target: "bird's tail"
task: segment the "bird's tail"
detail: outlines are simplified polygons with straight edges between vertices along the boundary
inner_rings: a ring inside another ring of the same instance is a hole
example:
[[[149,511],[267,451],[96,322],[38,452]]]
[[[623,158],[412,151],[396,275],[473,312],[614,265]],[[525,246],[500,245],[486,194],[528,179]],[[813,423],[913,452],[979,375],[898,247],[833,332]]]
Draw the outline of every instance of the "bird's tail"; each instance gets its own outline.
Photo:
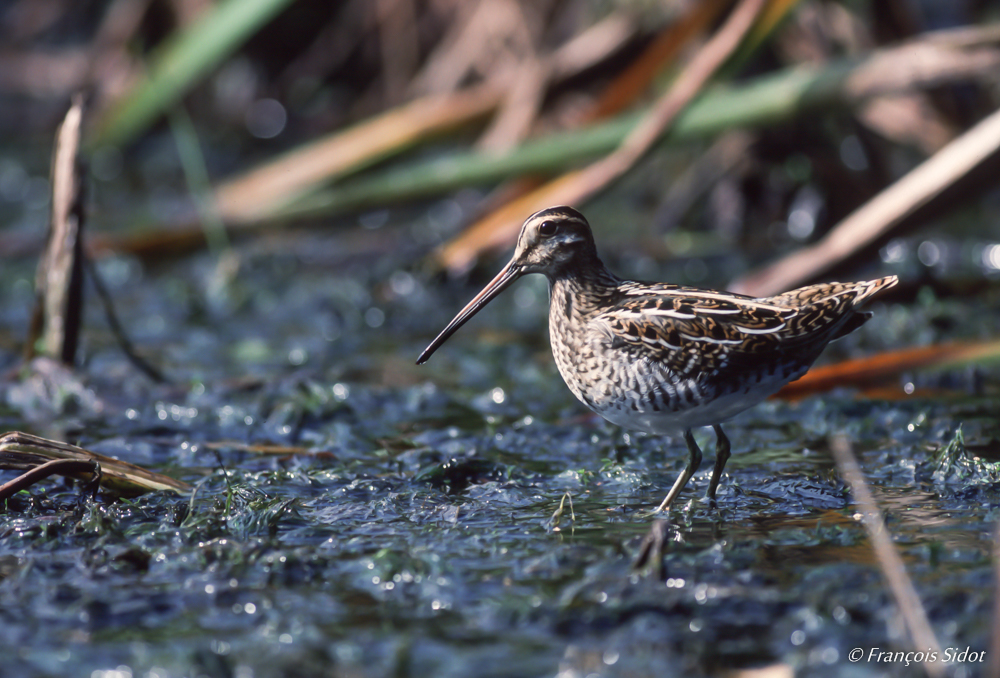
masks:
[[[897,276],[893,275],[874,280],[856,283],[854,285],[856,295],[853,301],[854,306],[857,307],[873,296],[896,285],[899,282]]]
[[[873,316],[870,312],[856,310],[867,300],[883,290],[889,289],[898,283],[898,279],[895,275],[873,280],[856,283],[853,287],[856,294],[852,304],[854,311],[833,337],[836,338],[845,336],[857,329]]]
[[[874,280],[848,283],[831,282],[817,284],[797,289],[772,297],[759,300],[778,306],[793,308],[822,303],[836,297],[846,297],[850,299],[851,307],[856,308],[874,295],[897,284],[899,279],[895,276],[888,276]]]

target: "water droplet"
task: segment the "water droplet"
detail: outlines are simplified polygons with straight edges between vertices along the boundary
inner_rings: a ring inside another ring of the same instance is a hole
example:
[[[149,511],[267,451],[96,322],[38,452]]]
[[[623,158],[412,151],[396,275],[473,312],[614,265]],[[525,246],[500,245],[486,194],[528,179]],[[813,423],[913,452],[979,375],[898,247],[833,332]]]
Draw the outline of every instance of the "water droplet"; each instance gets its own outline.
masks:
[[[849,135],[842,140],[840,147],[840,157],[845,166],[854,171],[863,171],[868,169],[869,165],[865,151],[859,139],[856,135]]]
[[[383,311],[376,307],[371,307],[365,312],[364,316],[366,324],[373,329],[381,327],[383,324],[385,319],[385,315]]]
[[[284,129],[287,122],[287,113],[284,106],[275,99],[265,98],[253,102],[248,108],[245,115],[245,123],[248,130],[253,136],[263,139],[268,139],[278,136]]]
[[[359,223],[364,229],[373,230],[378,229],[387,223],[389,216],[389,210],[382,209],[362,214],[358,218]]]
[[[812,234],[816,225],[815,215],[803,209],[796,209],[789,214],[788,221],[788,230],[790,235],[796,240],[803,241],[809,238]]]
[[[413,276],[407,272],[396,270],[390,277],[389,281],[391,289],[396,295],[403,296],[411,295],[415,288],[415,282]]]
[[[981,256],[981,260],[984,267],[994,270],[1000,270],[1000,244],[993,244],[984,247]]]
[[[930,240],[919,243],[917,254],[919,261],[926,266],[931,267],[940,263],[942,255],[941,249],[937,243]]]

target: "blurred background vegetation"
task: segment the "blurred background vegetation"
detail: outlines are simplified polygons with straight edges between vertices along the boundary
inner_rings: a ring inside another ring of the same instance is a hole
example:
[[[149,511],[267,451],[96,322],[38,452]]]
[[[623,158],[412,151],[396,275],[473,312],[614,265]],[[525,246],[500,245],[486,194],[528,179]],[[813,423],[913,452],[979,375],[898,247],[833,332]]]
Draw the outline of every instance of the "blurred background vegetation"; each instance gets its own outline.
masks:
[[[262,232],[291,225],[367,229],[418,206],[437,205],[444,213],[438,228],[393,229],[417,259],[461,274],[485,251],[508,246],[525,209],[491,221],[505,206],[536,191],[532,204],[545,204],[544,182],[610,153],[726,17],[730,2],[376,0],[321,2],[278,0],[11,0],[2,7],[0,70],[0,256],[17,257],[37,249],[45,233],[48,155],[53,130],[73,92],[86,93],[84,149],[91,175],[91,250],[129,252],[155,257],[199,248],[206,238],[221,248],[221,229]],[[768,0],[747,37],[655,152],[647,154],[595,220],[625,232],[661,257],[739,247],[749,268],[822,238],[832,227],[997,108],[997,8],[990,2],[844,2]],[[983,213],[957,220],[988,200],[996,167],[995,153],[988,152],[940,188],[857,242],[859,249],[907,265],[922,277],[957,267],[974,276],[999,270],[994,225],[970,240],[952,240],[953,228],[990,221]],[[936,225],[931,238],[890,240],[928,222]],[[835,262],[798,274],[802,280],[828,274]],[[692,281],[707,277],[692,263]]]
[[[1000,626],[993,620],[1000,372],[987,361],[1000,355],[1000,6],[981,0],[8,0],[0,4],[0,388],[0,431],[0,450],[4,464],[17,452],[70,459],[95,450],[112,476],[111,457],[165,473],[142,486],[159,490],[127,500],[51,480],[11,495],[0,523],[0,651],[10,675],[168,676],[403,675],[743,675],[911,675],[912,666],[846,662],[852,647],[924,649],[919,633],[907,633],[879,572],[900,573],[875,561],[831,453],[854,447],[891,530],[941,645],[986,649],[1000,676]],[[688,501],[670,522],[665,581],[633,574],[632,558],[651,523],[646,511],[682,462],[675,442],[625,433],[583,414],[554,371],[545,338],[545,281],[527,279],[497,300],[423,369],[413,364],[420,351],[493,272],[529,212],[569,202],[589,215],[604,259],[620,275],[767,294],[810,282],[898,274],[902,282],[872,306],[876,319],[826,350],[822,367],[733,424],[734,455],[717,509]],[[100,275],[88,276],[83,333],[74,359],[25,358],[40,255],[53,206],[50,168],[55,131],[76,94],[83,93],[84,245]],[[164,374],[137,370],[92,291],[102,279],[135,350]],[[981,665],[954,666],[954,676],[975,675]]]

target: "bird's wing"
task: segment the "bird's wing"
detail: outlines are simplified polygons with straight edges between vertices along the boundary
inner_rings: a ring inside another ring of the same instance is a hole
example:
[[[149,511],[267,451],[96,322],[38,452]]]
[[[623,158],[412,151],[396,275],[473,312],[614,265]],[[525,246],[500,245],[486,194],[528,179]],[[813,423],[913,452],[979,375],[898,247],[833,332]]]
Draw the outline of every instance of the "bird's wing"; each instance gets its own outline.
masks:
[[[853,314],[853,294],[849,290],[832,294],[814,294],[801,299],[791,296],[762,299],[671,285],[625,284],[619,288],[620,294],[617,304],[594,317],[592,326],[611,340],[613,346],[623,348],[630,347],[679,376],[731,368],[737,369],[781,359],[791,359],[799,352],[812,354],[824,345],[846,317]]]

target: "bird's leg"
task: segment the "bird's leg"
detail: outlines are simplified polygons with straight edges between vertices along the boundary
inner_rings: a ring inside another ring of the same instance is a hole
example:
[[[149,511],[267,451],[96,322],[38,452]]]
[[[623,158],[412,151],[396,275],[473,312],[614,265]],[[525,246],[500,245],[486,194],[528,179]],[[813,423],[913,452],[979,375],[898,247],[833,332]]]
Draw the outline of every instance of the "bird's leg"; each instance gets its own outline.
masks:
[[[730,446],[730,441],[722,430],[721,425],[712,425],[717,437],[716,448],[716,457],[713,471],[706,497],[714,502],[717,489],[726,463],[731,455]]]
[[[684,437],[690,455],[688,465],[677,479],[665,498],[656,511],[665,511],[684,488],[692,476],[698,469],[702,460],[702,453],[693,436],[691,429],[687,429],[684,433]]]
[[[669,526],[667,521],[659,518],[653,522],[649,531],[640,545],[639,552],[633,563],[633,569],[637,571],[642,569],[651,563],[659,580],[666,580],[666,570],[664,562],[664,548],[668,543],[668,532]]]

